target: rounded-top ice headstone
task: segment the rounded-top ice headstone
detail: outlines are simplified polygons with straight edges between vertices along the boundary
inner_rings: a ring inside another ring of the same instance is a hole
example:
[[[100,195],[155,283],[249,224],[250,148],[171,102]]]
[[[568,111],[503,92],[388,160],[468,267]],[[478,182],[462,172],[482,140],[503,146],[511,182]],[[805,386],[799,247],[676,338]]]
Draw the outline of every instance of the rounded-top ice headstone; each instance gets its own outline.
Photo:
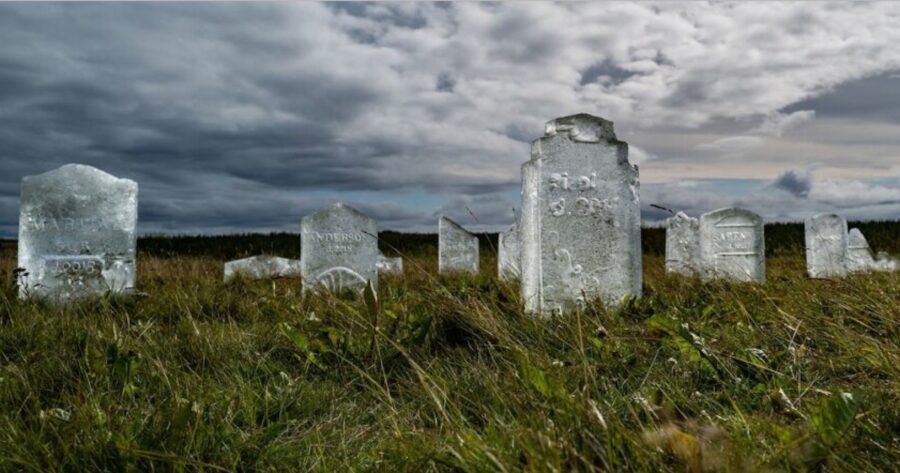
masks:
[[[455,222],[445,217],[441,216],[439,220],[439,273],[460,272],[477,273],[479,265],[479,245],[477,237]]]
[[[552,120],[545,126],[545,135],[532,143],[531,160],[522,166],[523,208],[520,225],[522,243],[521,270],[522,294],[527,312],[541,314],[564,312],[573,309],[589,298],[600,298],[605,304],[618,304],[627,296],[639,297],[641,293],[641,259],[638,167],[628,162],[628,145],[616,138],[612,122],[589,114],[578,114]]]
[[[763,219],[757,214],[748,210],[736,208],[723,208],[704,214],[700,218],[700,253],[704,279],[721,278],[744,282],[765,282],[765,249]]]
[[[324,288],[337,292],[348,290],[363,290],[369,280],[377,290],[377,270],[378,254],[376,221],[359,211],[342,203],[337,203],[303,218],[301,225],[301,271],[305,289]]]
[[[833,278],[845,276],[847,269],[846,263],[848,242],[847,221],[842,217],[835,214],[820,214],[809,218],[805,222],[805,236],[807,271],[810,278]]]
[[[68,300],[111,292],[124,292],[134,287],[136,270],[135,260],[138,184],[130,179],[121,179],[90,166],[75,164],[67,164],[57,169],[38,175],[23,177],[21,185],[21,200],[18,247],[18,265],[22,271],[19,281],[20,296],[25,297],[37,297]]]
[[[679,211],[675,216],[666,219],[666,233],[665,262],[666,272],[687,275],[698,273],[700,255],[699,232],[699,220]]]

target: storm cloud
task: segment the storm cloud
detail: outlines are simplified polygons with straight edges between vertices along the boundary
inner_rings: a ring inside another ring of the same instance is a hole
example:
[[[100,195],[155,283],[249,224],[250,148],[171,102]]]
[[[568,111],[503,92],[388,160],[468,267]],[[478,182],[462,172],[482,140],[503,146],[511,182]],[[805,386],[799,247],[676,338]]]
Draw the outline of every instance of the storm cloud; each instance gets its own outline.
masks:
[[[433,225],[443,212],[468,224],[505,226],[519,205],[519,171],[546,120],[581,111],[615,120],[618,136],[633,145],[632,160],[640,162],[647,219],[662,217],[647,206],[656,201],[699,211],[743,202],[769,218],[797,217],[826,205],[837,205],[850,218],[900,218],[894,190],[900,183],[900,125],[892,99],[879,102],[877,96],[900,97],[900,6],[889,4],[637,4],[215,3],[0,4],[0,207],[0,235],[16,234],[19,179],[74,161],[139,181],[141,232],[208,232],[296,230],[301,217],[327,203],[341,199],[373,215],[384,228],[410,229]],[[739,193],[724,183],[737,179],[749,190]],[[869,200],[841,189],[868,189]],[[812,168],[807,176],[789,173]]]

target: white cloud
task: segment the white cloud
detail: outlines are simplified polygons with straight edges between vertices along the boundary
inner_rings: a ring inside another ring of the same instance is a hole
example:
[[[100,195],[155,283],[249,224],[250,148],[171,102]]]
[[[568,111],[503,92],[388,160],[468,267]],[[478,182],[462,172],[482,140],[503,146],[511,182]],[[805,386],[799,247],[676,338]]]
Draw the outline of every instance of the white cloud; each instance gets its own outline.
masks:
[[[900,4],[738,3],[509,3],[424,3],[350,4],[279,3],[0,5],[0,43],[17,47],[0,49],[0,130],[0,163],[13,196],[19,178],[71,161],[89,162],[147,185],[141,201],[159,210],[158,220],[193,225],[200,212],[182,216],[162,204],[175,189],[200,203],[219,225],[240,220],[245,209],[233,206],[229,184],[239,179],[258,193],[277,192],[279,206],[303,192],[427,192],[479,207],[473,211],[499,221],[506,214],[490,198],[518,186],[520,164],[528,158],[528,142],[539,137],[547,119],[583,111],[614,120],[620,138],[631,143],[631,159],[642,164],[642,175],[662,175],[669,180],[690,176],[771,177],[786,166],[800,168],[812,161],[826,161],[833,172],[876,173],[900,164],[896,126],[827,127],[832,123],[812,110],[782,112],[792,103],[824,93],[845,82],[900,69]],[[15,222],[15,212],[1,211],[0,225]],[[792,141],[800,125],[810,142]],[[199,179],[210,179],[209,186],[192,186]]]
[[[815,110],[799,110],[789,114],[785,114],[777,111],[767,116],[763,122],[756,131],[764,135],[772,135],[780,138],[786,132],[812,120],[815,116]]]

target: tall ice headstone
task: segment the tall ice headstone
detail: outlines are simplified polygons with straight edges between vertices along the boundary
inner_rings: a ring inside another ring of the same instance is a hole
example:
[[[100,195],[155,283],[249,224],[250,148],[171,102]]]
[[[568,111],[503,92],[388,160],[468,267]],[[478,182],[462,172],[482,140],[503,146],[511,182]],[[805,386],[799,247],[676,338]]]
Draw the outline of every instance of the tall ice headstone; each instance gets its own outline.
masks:
[[[479,265],[479,244],[476,236],[448,218],[442,216],[439,220],[439,273],[454,272],[462,272],[477,273]]]
[[[735,208],[725,208],[703,214],[700,218],[700,252],[702,271],[705,279],[723,278],[743,282],[765,282],[765,247],[763,222],[760,216],[748,210]]]
[[[699,231],[699,220],[689,216],[682,212],[678,212],[675,216],[666,219],[666,231],[665,264],[666,272],[687,275],[697,274],[699,269],[700,254]]]
[[[512,280],[520,278],[520,267],[521,241],[518,221],[509,228],[498,235],[498,275],[501,280]]]
[[[377,290],[377,269],[378,255],[376,222],[361,212],[342,203],[337,203],[303,218],[301,225],[301,271],[305,289],[325,288],[335,292],[364,289],[369,280]]]
[[[18,265],[22,270],[19,280],[19,296],[71,300],[110,292],[123,293],[135,286],[136,266],[135,262],[138,184],[131,180],[118,178],[90,166],[68,163],[60,168],[38,175],[22,178],[18,249]]]
[[[848,240],[847,221],[842,217],[835,214],[821,214],[808,218],[805,222],[805,238],[807,269],[810,278],[835,278],[844,276],[847,271],[847,258]]]
[[[617,139],[610,121],[586,113],[554,119],[546,124],[544,136],[532,143],[531,160],[522,166],[523,192],[523,212],[520,220],[522,245],[521,267],[522,293],[526,311],[537,314],[548,314],[569,311],[588,299],[599,298],[606,304],[618,304],[627,296],[640,297],[642,274],[638,167],[628,162],[628,144]]]

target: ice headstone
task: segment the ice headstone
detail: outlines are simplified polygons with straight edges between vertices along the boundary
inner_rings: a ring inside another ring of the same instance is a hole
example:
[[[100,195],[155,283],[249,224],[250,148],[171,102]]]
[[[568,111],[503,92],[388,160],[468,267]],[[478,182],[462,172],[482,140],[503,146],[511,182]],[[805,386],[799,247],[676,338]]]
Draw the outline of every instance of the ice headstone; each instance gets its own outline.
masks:
[[[872,251],[865,237],[858,228],[851,228],[847,238],[847,258],[846,262],[847,270],[851,272],[863,272],[871,270],[875,265],[875,259]]]
[[[847,271],[847,256],[848,242],[847,221],[842,217],[835,214],[820,214],[807,219],[805,223],[805,236],[807,271],[810,278],[835,278],[844,276]]]
[[[402,257],[387,257],[379,252],[379,258],[377,264],[377,270],[379,274],[403,274],[403,261]]]
[[[303,218],[301,225],[301,271],[305,289],[325,288],[335,292],[364,289],[368,280],[377,289],[377,267],[378,255],[376,222],[364,214],[342,203],[338,203]]]
[[[763,223],[760,216],[748,210],[735,208],[724,208],[704,214],[700,217],[700,253],[703,276],[707,279],[720,278],[744,282],[765,282],[765,248]]]
[[[678,212],[675,216],[666,219],[666,229],[665,264],[666,272],[687,275],[698,274],[700,257],[699,228],[699,220],[689,216],[682,212]]]
[[[242,259],[226,262],[224,268],[224,279],[226,283],[239,275],[247,279],[266,279],[300,277],[301,273],[300,260],[296,260],[279,257],[260,255]]]
[[[501,280],[514,280],[520,278],[520,267],[521,241],[518,221],[505,231],[499,234],[498,239],[498,275]]]
[[[134,288],[136,271],[135,263],[138,183],[127,179],[120,179],[90,166],[74,164],[67,164],[55,170],[22,179],[18,248],[18,265],[23,271],[19,280],[19,296],[71,300],[109,292],[122,293]]]
[[[873,252],[861,231],[857,228],[853,228],[849,232],[847,240],[847,272],[854,272],[881,271],[895,271],[900,270],[900,261],[891,257],[885,253],[879,253],[877,258],[873,256]]]
[[[479,266],[479,244],[476,236],[448,218],[442,216],[439,220],[439,273],[454,272],[462,272],[477,273]]]
[[[547,123],[544,136],[532,143],[530,162],[523,164],[523,212],[520,219],[522,246],[521,266],[522,294],[527,312],[541,314],[565,312],[583,303],[584,299],[599,298],[606,304],[618,304],[627,296],[639,297],[641,293],[641,253],[638,167],[628,162],[628,145],[616,138],[612,122],[585,113],[552,120]]]

